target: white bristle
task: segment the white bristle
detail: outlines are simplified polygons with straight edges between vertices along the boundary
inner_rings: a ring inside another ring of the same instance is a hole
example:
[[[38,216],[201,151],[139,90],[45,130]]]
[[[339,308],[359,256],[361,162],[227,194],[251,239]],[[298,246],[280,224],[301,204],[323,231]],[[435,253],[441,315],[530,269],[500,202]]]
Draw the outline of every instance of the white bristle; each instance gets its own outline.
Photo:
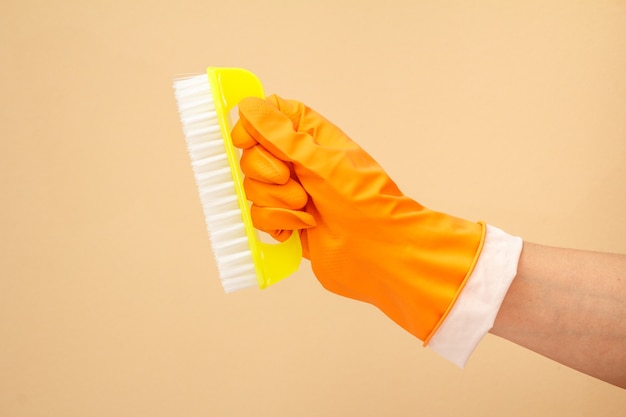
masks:
[[[176,80],[174,84],[175,94],[189,154],[204,213],[208,231],[221,280],[225,292],[232,292],[240,289],[257,285],[256,273],[233,181],[232,173],[230,168],[207,74]]]

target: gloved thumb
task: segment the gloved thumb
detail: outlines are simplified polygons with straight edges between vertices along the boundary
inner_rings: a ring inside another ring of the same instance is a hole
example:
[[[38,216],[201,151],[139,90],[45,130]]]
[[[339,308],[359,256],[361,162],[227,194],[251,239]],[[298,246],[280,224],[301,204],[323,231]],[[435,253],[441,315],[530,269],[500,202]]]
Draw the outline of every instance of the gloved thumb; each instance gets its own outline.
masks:
[[[240,123],[249,136],[252,142],[256,141],[276,157],[284,161],[293,163],[297,172],[313,172],[323,177],[331,173],[326,171],[346,156],[346,151],[359,149],[357,145],[349,139],[335,126],[318,113],[299,102],[285,99],[273,95],[264,100],[251,97],[243,100],[239,103]],[[252,145],[244,140],[239,146],[247,147]]]
[[[302,148],[312,143],[312,138],[306,132],[297,132],[298,111],[285,101],[275,96],[271,96],[266,100],[254,97],[245,98],[239,104],[240,121],[248,135],[275,156],[284,161],[294,162],[298,160],[298,154],[302,154]],[[285,113],[281,107],[290,112]]]

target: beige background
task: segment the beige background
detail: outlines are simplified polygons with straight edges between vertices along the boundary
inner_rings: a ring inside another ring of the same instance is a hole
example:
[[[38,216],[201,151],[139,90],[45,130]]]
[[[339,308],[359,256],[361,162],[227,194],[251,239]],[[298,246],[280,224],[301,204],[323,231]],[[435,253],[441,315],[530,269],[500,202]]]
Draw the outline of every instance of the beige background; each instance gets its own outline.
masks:
[[[390,1],[69,1],[1,0],[0,13],[0,416],[360,416],[619,416],[626,410],[626,392],[568,369],[500,339],[488,335],[463,372],[444,361],[370,307],[324,292],[305,263],[294,277],[269,290],[224,295],[217,278],[172,93],[173,77],[203,71],[207,65],[244,67],[258,74],[268,91],[306,102],[336,122],[383,164],[405,192],[430,207],[475,220],[482,219],[534,242],[626,253],[625,193],[626,155],[626,1]]]

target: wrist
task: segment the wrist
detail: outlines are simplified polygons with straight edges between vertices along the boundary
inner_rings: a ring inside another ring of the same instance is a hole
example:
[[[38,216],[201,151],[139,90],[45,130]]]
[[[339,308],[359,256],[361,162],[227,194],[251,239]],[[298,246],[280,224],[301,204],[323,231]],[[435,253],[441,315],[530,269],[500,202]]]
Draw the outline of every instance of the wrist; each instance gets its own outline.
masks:
[[[463,367],[480,341],[491,328],[506,294],[517,273],[517,268],[523,243],[521,238],[510,235],[499,229],[488,225],[483,249],[467,282],[447,317],[433,336],[428,345],[433,350],[458,366]]]

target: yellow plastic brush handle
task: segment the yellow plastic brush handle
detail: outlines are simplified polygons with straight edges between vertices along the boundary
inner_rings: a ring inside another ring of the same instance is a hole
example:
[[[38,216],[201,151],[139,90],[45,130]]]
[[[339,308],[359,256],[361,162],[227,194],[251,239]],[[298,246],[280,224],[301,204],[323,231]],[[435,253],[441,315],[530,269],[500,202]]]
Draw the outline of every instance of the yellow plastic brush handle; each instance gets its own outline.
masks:
[[[265,98],[263,87],[259,79],[252,73],[246,70],[238,68],[226,68],[208,67],[207,73],[225,146],[229,164],[231,169],[245,228],[255,267],[259,288],[265,288],[287,277],[297,270],[302,258],[302,250],[298,232],[294,232],[289,239],[281,243],[270,244],[261,241],[257,232],[252,223],[248,201],[243,186],[243,176],[240,169],[238,153],[233,145],[230,132],[229,113],[243,98],[250,97]]]

